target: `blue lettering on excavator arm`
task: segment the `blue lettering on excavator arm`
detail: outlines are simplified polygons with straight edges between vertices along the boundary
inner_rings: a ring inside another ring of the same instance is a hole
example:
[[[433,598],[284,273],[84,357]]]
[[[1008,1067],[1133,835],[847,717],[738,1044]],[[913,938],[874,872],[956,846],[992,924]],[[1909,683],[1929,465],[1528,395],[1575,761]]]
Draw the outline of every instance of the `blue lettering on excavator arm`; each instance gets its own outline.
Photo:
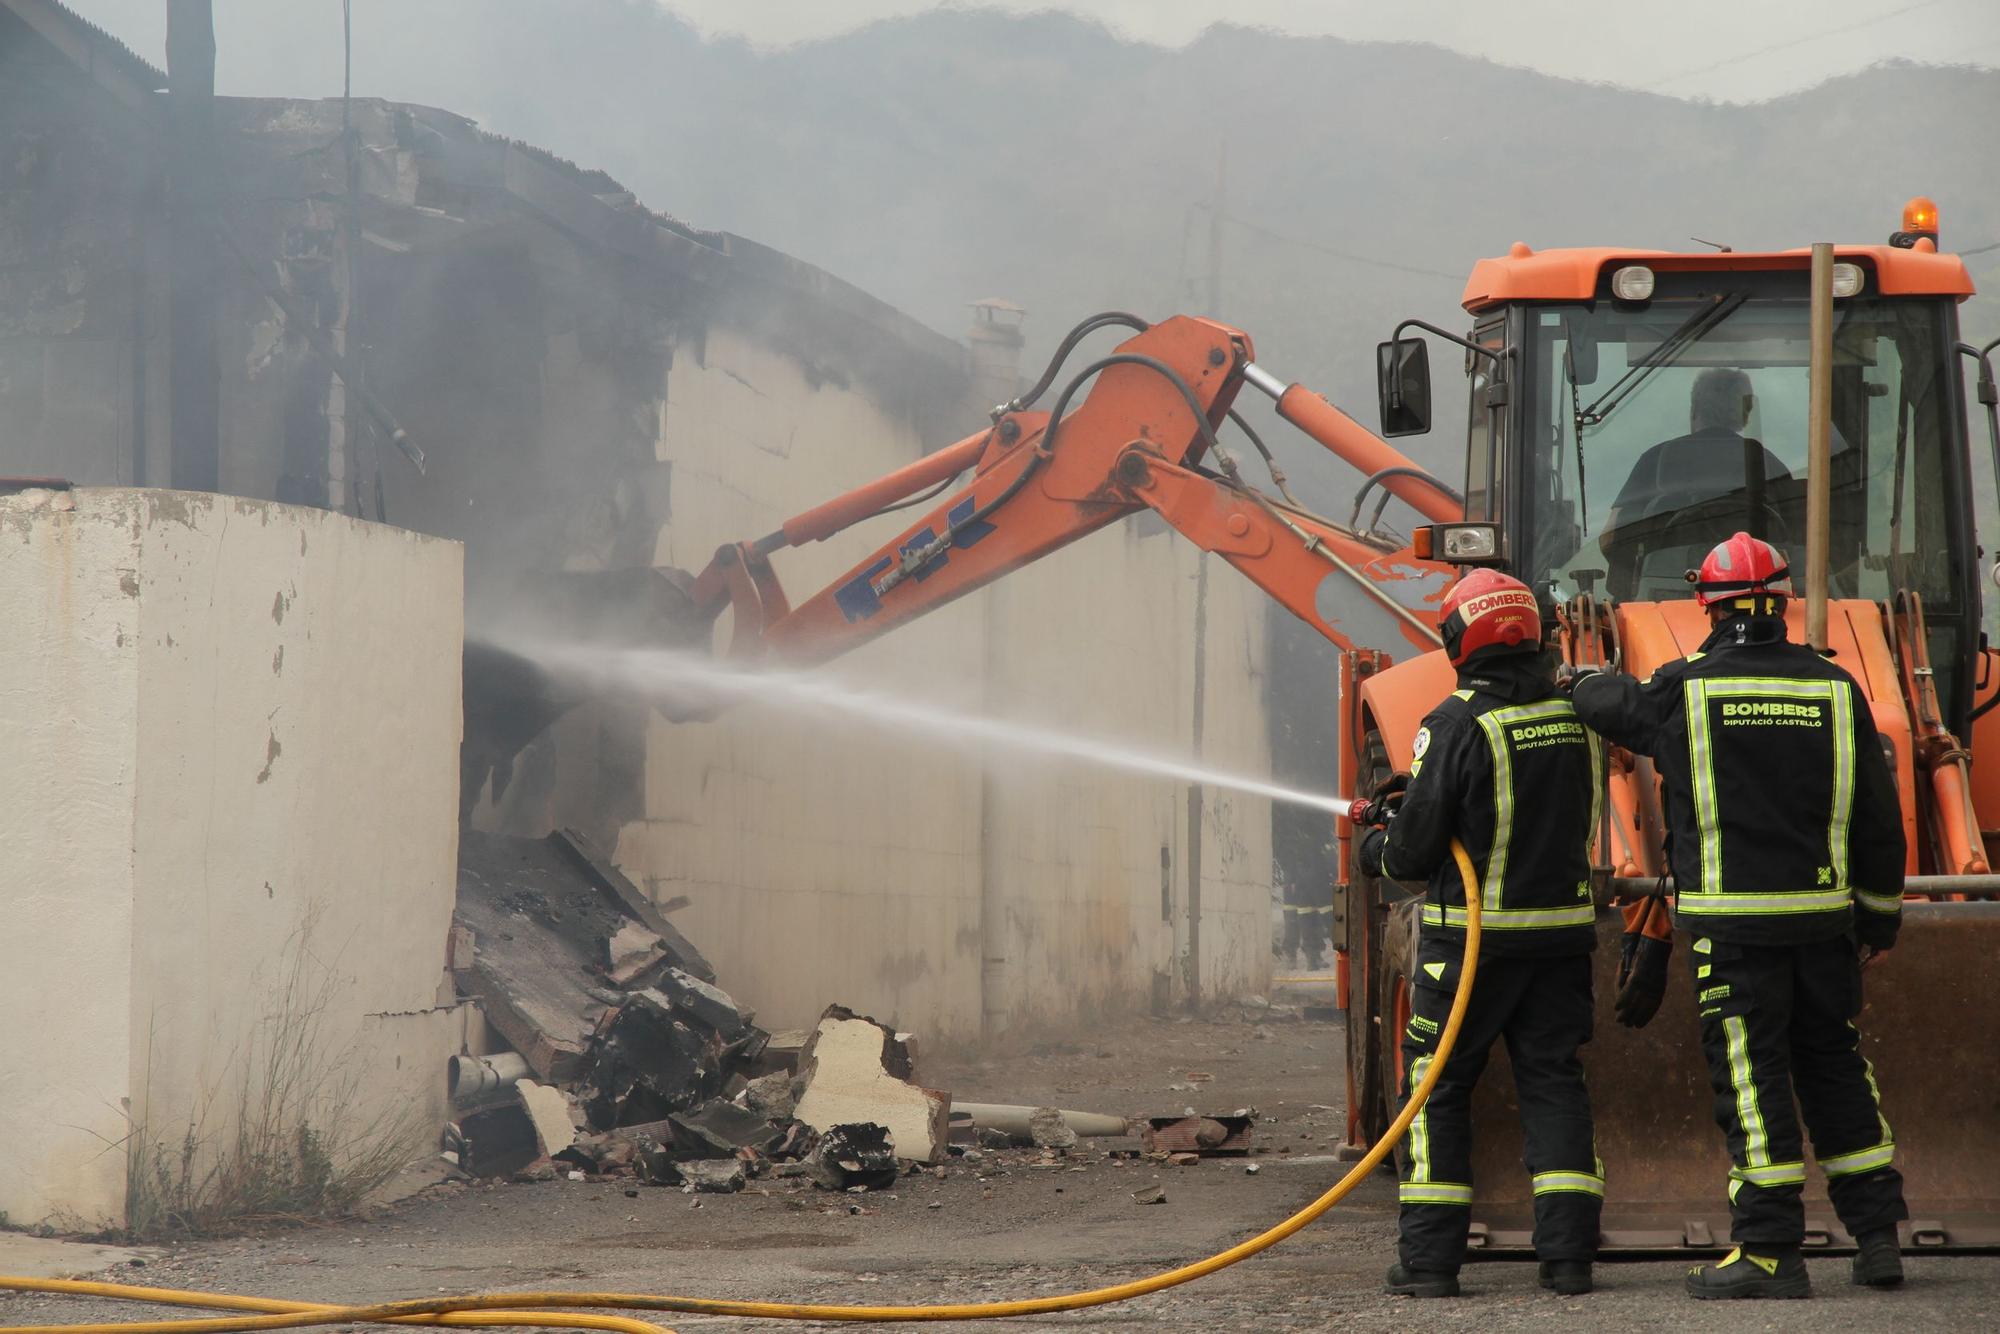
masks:
[[[835,602],[850,624],[871,618],[881,610],[881,597],[876,581],[898,562],[883,555],[835,592]],[[969,495],[947,511],[946,520],[950,549],[965,550],[996,531],[994,525],[984,520],[971,521],[977,505]],[[920,555],[939,545],[933,530],[927,526],[912,535],[898,547],[898,552],[907,562],[912,555]],[[947,551],[939,551],[914,565],[909,576],[920,582],[927,578],[935,567],[947,564],[949,557]]]

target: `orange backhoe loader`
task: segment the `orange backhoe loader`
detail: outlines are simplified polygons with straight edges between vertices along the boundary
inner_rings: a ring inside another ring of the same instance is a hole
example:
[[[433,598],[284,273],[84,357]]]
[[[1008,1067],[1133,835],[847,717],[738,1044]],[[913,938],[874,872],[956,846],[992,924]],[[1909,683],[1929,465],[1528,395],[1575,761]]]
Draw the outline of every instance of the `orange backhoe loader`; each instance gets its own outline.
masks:
[[[699,576],[676,578],[686,620],[703,626],[732,611],[731,656],[824,662],[1116,520],[1145,510],[1227,562],[1340,647],[1341,792],[1360,793],[1407,763],[1420,718],[1452,688],[1430,610],[1457,567],[1503,564],[1538,589],[1567,659],[1614,664],[1641,676],[1698,644],[1705,629],[1683,576],[1712,542],[1741,527],[1796,549],[1803,545],[1810,368],[1808,254],[1528,249],[1476,265],[1465,293],[1466,337],[1408,320],[1378,351],[1383,436],[1428,429],[1431,392],[1426,342],[1403,335],[1413,324],[1462,348],[1469,380],[1470,426],[1462,495],[1313,393],[1258,366],[1249,335],[1208,319],[1100,315],[1073,329],[1037,385],[994,411],[991,427],[718,554]],[[1890,245],[1839,247],[1832,268],[1831,431],[1826,644],[1866,689],[1897,778],[1910,845],[1904,942],[1871,976],[1865,1029],[1908,1182],[1913,1246],[1957,1248],[2000,1244],[2000,906],[1989,863],[2000,820],[2000,757],[2000,657],[1982,637],[1963,363],[1977,364],[1991,429],[1992,373],[1984,352],[1958,344],[1955,305],[1973,291],[1962,262],[1936,250],[1935,211],[1913,210]],[[1725,1168],[1687,990],[1676,986],[1652,1026],[1634,1033],[1611,1022],[1611,974],[1625,927],[1665,932],[1661,810],[1649,761],[1616,755],[1599,844],[1600,1023],[1586,1054],[1608,1184],[1607,1245],[1646,1250],[1708,1247],[1726,1237]],[[1350,1139],[1368,1141],[1390,1120],[1415,927],[1413,891],[1347,874],[1336,888],[1337,987],[1346,1022]],[[1282,417],[1367,475],[1353,514],[1378,486],[1430,521],[1408,541],[1315,516],[1280,495],[1253,488],[1220,435],[1244,386],[1272,396]],[[1532,1206],[1505,1078],[1482,1081],[1474,1244],[1501,1252],[1525,1246]],[[794,607],[771,562],[783,548],[827,538],[917,496],[928,510],[830,586]],[[1133,336],[1067,378],[1046,411],[1035,410],[1083,336],[1110,326]],[[1841,1244],[1821,1193],[1807,1208],[1814,1243]]]

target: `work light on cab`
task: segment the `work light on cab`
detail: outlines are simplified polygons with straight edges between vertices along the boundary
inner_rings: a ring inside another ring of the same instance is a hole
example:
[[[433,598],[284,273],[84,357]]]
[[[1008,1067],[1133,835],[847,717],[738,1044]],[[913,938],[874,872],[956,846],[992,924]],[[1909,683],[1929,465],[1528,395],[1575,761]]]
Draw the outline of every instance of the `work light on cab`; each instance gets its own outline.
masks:
[[[1627,265],[1619,268],[1613,272],[1611,283],[1613,295],[1622,301],[1645,301],[1651,299],[1655,285],[1655,276],[1650,268],[1639,265]]]
[[[1412,536],[1412,553],[1420,559],[1432,559],[1462,566],[1496,566],[1503,563],[1497,526],[1485,523],[1441,523],[1416,528]]]

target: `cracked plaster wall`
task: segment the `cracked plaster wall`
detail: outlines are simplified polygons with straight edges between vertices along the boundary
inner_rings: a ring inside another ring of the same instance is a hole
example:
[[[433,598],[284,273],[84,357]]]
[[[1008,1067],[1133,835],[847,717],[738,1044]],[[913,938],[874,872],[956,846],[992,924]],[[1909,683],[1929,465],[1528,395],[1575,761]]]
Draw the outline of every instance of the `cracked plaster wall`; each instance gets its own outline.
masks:
[[[0,856],[6,867],[9,931],[0,934],[0,1001],[16,1077],[0,1083],[0,1206],[14,1221],[106,1226],[122,1220],[127,1116],[173,1147],[195,1120],[208,1140],[228,1134],[245,1080],[265,1051],[284,976],[303,948],[307,989],[327,988],[316,1051],[353,1123],[399,1108],[427,1136],[444,1114],[444,1061],[457,1048],[460,1023],[443,970],[455,881],[461,558],[457,544],[301,507],[177,491],[78,490],[72,512],[0,501],[0,736]]]

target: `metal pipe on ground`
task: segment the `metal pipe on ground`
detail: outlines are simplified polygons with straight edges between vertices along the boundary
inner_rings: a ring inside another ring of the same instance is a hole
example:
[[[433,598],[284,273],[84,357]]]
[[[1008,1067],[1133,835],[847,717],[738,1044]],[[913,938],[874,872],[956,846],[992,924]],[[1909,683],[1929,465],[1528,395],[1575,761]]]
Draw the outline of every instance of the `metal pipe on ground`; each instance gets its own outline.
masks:
[[[1033,1106],[973,1103],[953,1100],[950,1116],[953,1123],[966,1122],[977,1128],[989,1128],[1023,1140],[1030,1137],[1030,1117],[1038,1109]],[[1073,1133],[1083,1137],[1114,1137],[1128,1134],[1128,1122],[1122,1117],[1063,1109],[1058,1109],[1065,1123]]]
[[[450,1058],[448,1065],[448,1095],[454,1103],[465,1103],[512,1085],[529,1076],[530,1070],[524,1057],[514,1052],[501,1052],[484,1056],[456,1055]]]

